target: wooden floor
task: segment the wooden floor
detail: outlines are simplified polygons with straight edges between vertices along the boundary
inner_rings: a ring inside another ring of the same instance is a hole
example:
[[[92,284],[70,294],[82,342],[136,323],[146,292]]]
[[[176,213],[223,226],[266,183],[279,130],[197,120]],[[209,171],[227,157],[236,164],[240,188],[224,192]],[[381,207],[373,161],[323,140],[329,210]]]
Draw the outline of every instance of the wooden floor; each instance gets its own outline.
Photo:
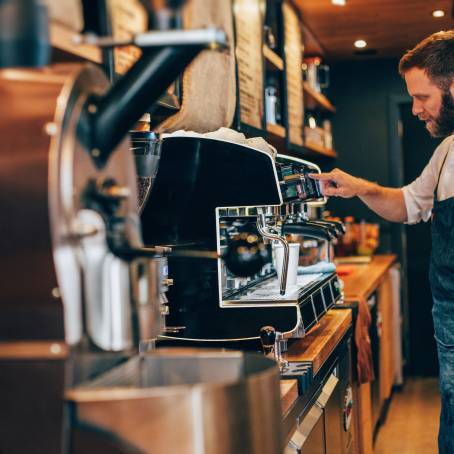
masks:
[[[440,404],[438,390],[438,378],[412,378],[407,380],[402,391],[394,393],[388,413],[385,425],[381,427],[375,444],[374,454],[437,454],[437,436],[438,432]]]

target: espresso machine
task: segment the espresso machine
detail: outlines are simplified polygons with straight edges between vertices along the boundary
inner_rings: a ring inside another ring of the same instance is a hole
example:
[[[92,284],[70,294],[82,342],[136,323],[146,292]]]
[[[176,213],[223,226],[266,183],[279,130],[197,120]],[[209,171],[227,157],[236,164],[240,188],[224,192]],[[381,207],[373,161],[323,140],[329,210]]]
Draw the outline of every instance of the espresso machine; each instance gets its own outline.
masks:
[[[327,245],[341,233],[342,227],[336,223],[312,221],[304,215],[306,203],[325,203],[318,183],[308,175],[321,170],[313,164],[299,159],[281,156],[275,157],[270,153],[223,140],[200,137],[180,137],[173,135],[163,139],[160,168],[149,199],[142,212],[141,218],[145,243],[172,248],[169,258],[169,277],[174,281],[168,292],[168,307],[164,332],[159,338],[161,343],[220,346],[241,349],[258,350],[268,334],[262,328],[271,327],[281,341],[303,337],[343,295],[335,271],[299,275],[296,285],[286,285],[286,269],[288,265],[288,243],[284,235],[290,232],[320,239]],[[279,242],[284,246],[283,272],[279,281],[272,259],[272,242]]]

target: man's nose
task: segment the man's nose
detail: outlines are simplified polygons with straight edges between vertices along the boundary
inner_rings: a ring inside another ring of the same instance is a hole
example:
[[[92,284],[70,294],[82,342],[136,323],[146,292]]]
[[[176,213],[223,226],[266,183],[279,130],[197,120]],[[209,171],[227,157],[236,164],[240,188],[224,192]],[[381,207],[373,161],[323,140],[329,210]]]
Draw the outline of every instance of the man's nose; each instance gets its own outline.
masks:
[[[417,116],[423,112],[424,110],[421,103],[419,101],[415,100],[414,99],[412,107],[412,111],[413,115]]]

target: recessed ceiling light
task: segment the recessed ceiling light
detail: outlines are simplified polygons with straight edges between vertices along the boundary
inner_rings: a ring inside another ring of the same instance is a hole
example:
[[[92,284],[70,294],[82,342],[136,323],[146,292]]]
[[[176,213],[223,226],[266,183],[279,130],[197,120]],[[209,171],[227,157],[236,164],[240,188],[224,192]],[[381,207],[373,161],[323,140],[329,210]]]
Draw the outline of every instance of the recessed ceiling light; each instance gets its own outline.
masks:
[[[334,5],[341,6],[345,6],[346,4],[346,0],[331,0],[331,3]]]
[[[367,46],[367,42],[364,40],[360,39],[354,42],[354,46],[357,48],[365,48]]]
[[[445,16],[445,12],[442,10],[435,10],[432,12],[432,16],[436,18],[444,17]]]

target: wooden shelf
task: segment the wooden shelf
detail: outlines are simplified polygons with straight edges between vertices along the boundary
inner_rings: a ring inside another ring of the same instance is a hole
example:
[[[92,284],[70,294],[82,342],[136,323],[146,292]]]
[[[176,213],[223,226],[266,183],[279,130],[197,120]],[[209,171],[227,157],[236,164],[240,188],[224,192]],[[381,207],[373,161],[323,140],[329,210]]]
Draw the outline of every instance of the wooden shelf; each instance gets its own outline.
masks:
[[[316,159],[323,158],[336,158],[337,154],[335,150],[329,149],[313,143],[307,142],[302,147],[297,145],[290,144],[290,148],[287,148],[286,131],[285,127],[280,125],[267,123],[267,140],[277,149],[279,153],[290,155],[295,157]]]
[[[337,154],[335,150],[326,148],[317,144],[306,141],[305,140],[304,147],[302,147],[306,149],[310,152],[317,153],[324,156],[324,157],[335,158],[337,157]]]
[[[311,87],[306,81],[303,85],[305,96],[305,105],[307,109],[313,110],[320,109],[328,111],[334,113],[336,110],[332,104],[323,94],[318,92]]]
[[[272,124],[268,123],[267,126],[267,140],[280,152],[285,150],[286,144],[286,130],[284,126],[276,124]]]
[[[99,47],[91,45],[80,45],[74,44],[73,37],[77,36],[77,32],[69,29],[63,25],[56,22],[51,22],[50,27],[50,39],[52,47],[58,50],[63,51],[74,56],[78,59],[82,58],[96,63],[102,63],[102,54]]]
[[[283,60],[280,56],[267,46],[263,44],[263,53],[268,64],[267,66],[271,69],[283,71],[284,69],[284,64]]]
[[[281,138],[285,138],[286,136],[286,130],[284,126],[276,124],[267,123],[267,132],[277,136]]]

